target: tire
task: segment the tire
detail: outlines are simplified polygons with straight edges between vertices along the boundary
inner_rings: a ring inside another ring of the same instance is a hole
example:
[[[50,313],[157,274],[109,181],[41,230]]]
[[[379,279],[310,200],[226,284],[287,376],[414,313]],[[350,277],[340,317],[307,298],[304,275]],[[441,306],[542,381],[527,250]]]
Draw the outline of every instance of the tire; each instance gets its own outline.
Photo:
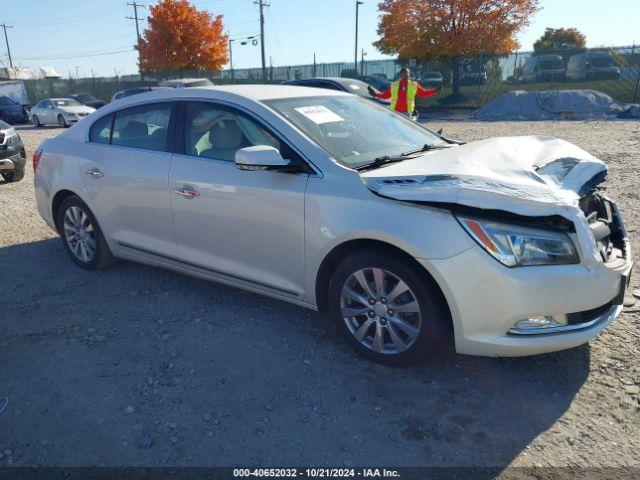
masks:
[[[64,199],[58,210],[58,228],[65,250],[75,264],[84,269],[89,270],[103,269],[113,264],[115,260],[105,240],[97,220],[89,208],[79,197],[73,195]]]
[[[387,365],[407,365],[420,362],[437,353],[450,344],[450,313],[436,284],[429,276],[401,257],[375,250],[355,252],[347,257],[336,267],[329,284],[329,309],[334,323],[351,347],[369,359]],[[362,280],[367,284],[373,298],[365,298]],[[377,291],[375,273],[382,281],[383,286],[381,294]],[[356,316],[346,317],[345,313],[356,313]]]
[[[35,127],[38,128],[42,127],[42,125],[39,120],[37,116],[38,115],[33,115],[32,119]]]
[[[69,125],[66,120],[62,114],[59,114],[57,118],[58,122],[58,125],[62,128],[68,128],[69,126]]]
[[[22,170],[16,170],[9,172],[3,172],[2,174],[3,179],[4,177],[5,182],[10,183],[17,182],[23,179],[24,177],[24,169],[20,169]]]

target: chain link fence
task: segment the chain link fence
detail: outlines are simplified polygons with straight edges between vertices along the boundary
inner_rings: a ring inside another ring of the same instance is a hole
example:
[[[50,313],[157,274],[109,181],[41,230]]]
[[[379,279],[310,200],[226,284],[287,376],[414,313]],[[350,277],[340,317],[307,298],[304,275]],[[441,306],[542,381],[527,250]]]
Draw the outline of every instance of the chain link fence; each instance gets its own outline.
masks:
[[[440,94],[425,100],[419,99],[418,106],[422,108],[479,108],[506,92],[514,90],[530,90],[592,89],[604,92],[619,102],[636,103],[640,100],[640,46],[586,49],[577,51],[562,49],[546,52],[516,52],[506,55],[481,55],[438,61],[417,62],[410,60],[366,60],[358,63],[357,69],[353,62],[323,63],[291,66],[269,67],[265,70],[266,83],[281,83],[292,80],[319,77],[345,77],[362,79],[379,90],[385,89],[390,82],[398,78],[400,69],[404,66],[412,68],[412,76],[424,86],[437,88]],[[156,85],[161,79],[194,78],[207,78],[216,84],[264,83],[262,68],[228,69],[218,72],[165,72],[161,78],[135,75],[116,77],[24,80],[25,86],[31,104],[48,97],[64,97],[74,93],[87,92],[108,101],[116,91],[147,85]]]

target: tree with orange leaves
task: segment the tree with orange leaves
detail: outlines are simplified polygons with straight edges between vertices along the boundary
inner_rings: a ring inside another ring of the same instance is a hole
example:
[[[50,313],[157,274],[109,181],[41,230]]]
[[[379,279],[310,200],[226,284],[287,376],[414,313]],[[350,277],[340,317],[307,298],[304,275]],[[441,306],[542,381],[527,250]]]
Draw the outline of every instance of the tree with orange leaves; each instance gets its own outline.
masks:
[[[538,9],[539,0],[383,0],[379,3],[380,17],[378,33],[381,37],[375,44],[380,51],[387,54],[398,54],[400,59],[435,60],[447,60],[451,62],[453,77],[453,97],[460,96],[459,82],[461,61],[464,57],[481,54],[492,54],[507,53],[519,47],[515,36],[519,30],[528,24],[530,18]]]
[[[187,0],[160,0],[155,6],[151,6],[148,27],[145,31],[138,47],[140,56],[140,68],[141,72],[158,73],[168,71],[219,71],[228,61],[228,36],[223,33],[222,15],[213,16],[207,12],[198,10]]]

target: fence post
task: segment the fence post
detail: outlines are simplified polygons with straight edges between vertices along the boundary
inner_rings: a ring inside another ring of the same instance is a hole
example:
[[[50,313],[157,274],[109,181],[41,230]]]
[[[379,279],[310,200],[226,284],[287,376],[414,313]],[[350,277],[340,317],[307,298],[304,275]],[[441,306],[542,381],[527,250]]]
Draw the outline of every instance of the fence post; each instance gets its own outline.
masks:
[[[482,73],[483,67],[483,51],[481,51],[480,56],[479,58],[480,62],[478,70],[478,76],[477,83],[478,87],[477,90],[477,109],[481,108],[481,88],[483,77]]]

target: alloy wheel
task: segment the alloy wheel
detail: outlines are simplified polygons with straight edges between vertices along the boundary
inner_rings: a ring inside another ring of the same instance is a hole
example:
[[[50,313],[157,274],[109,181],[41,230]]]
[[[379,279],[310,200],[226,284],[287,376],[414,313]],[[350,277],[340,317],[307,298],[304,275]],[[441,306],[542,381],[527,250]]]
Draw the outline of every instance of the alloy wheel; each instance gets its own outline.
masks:
[[[70,250],[77,259],[83,262],[87,263],[92,261],[96,252],[96,239],[94,227],[88,215],[79,207],[75,206],[71,206],[66,210],[63,224],[65,239]]]
[[[407,283],[393,273],[384,269],[372,267],[358,270],[349,276],[343,286],[340,301],[342,317],[352,335],[360,344],[377,353],[393,355],[404,352],[414,344],[420,332],[422,321],[420,306],[416,296]]]

